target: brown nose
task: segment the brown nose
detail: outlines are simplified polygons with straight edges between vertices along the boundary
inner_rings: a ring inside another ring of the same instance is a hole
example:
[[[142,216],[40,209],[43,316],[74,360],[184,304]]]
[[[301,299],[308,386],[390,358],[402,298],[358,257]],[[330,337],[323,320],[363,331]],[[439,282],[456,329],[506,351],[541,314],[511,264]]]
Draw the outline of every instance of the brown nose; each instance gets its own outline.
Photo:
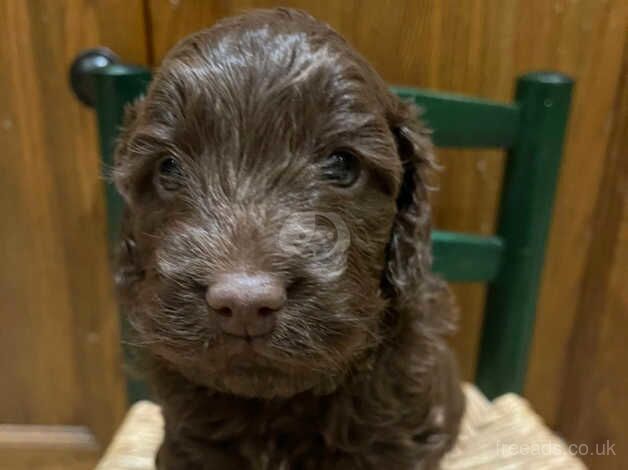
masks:
[[[232,335],[243,337],[252,337],[265,335],[271,332],[275,325],[276,313],[283,305],[286,299],[286,292],[284,284],[274,276],[264,273],[255,274],[239,273],[230,273],[219,276],[209,287],[206,294],[207,301],[213,312],[220,328],[225,332]]]

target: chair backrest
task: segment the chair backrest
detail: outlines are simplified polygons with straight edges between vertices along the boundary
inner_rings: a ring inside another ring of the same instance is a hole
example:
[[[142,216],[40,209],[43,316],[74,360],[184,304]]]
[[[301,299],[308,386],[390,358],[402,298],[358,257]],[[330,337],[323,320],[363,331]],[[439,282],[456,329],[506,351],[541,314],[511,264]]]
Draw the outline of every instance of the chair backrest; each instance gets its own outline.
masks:
[[[487,236],[441,231],[433,231],[434,270],[448,280],[459,282],[485,282],[489,284],[477,370],[476,382],[488,397],[492,397],[508,392],[522,392],[530,343],[532,338],[539,285],[562,151],[573,81],[562,74],[551,72],[537,72],[521,76],[517,81],[514,103],[506,104],[468,97],[405,87],[392,87],[401,98],[412,101],[424,110],[423,118],[433,130],[436,145],[441,147],[502,148],[508,150],[496,234]],[[115,139],[122,120],[124,106],[144,93],[152,75],[148,69],[121,63],[109,50],[95,49],[81,54],[70,69],[72,86],[79,99],[96,110],[102,158],[106,166],[111,165]],[[110,241],[116,241],[122,204],[114,188],[108,183],[106,190]],[[129,386],[131,398],[137,398],[137,384]]]

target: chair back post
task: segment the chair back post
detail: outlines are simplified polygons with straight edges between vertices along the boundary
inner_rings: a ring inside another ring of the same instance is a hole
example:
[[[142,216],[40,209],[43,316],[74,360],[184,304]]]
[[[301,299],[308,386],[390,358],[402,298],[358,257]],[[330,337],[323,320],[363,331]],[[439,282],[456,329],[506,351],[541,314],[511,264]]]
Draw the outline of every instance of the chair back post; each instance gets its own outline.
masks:
[[[556,188],[573,83],[568,76],[551,72],[536,72],[521,76],[517,81],[516,100],[520,110],[519,130],[512,148],[508,153],[500,206],[497,234],[506,243],[499,274],[488,291],[476,379],[477,384],[490,399],[508,392],[522,393],[530,346],[534,328],[535,313],[547,238]]]

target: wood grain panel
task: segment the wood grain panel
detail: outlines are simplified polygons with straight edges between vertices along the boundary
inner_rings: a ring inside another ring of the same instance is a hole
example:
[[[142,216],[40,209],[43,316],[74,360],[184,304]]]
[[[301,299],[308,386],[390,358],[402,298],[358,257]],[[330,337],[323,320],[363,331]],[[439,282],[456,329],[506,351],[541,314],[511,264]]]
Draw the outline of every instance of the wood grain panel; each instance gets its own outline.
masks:
[[[561,404],[558,427],[565,436],[574,442],[587,444],[593,453],[584,457],[590,467],[596,469],[624,469],[628,464],[628,405],[625,398],[628,388],[628,376],[625,372],[628,349],[626,334],[628,327],[628,74],[628,35],[627,37],[621,86],[611,118],[613,135],[605,163],[605,170],[592,224],[593,240],[588,253],[586,272],[570,345],[569,364],[565,378],[563,399]],[[597,450],[602,451],[606,442],[615,443],[614,454],[595,455]]]
[[[500,100],[510,100],[517,74],[536,69],[556,69],[572,75],[577,81],[575,96],[544,277],[526,394],[545,418],[554,424],[559,403],[566,353],[584,269],[587,248],[591,241],[590,225],[596,191],[599,187],[609,132],[608,118],[620,73],[623,36],[627,26],[628,6],[624,0],[556,0],[472,0],[461,2],[453,0],[393,1],[261,1],[239,0],[222,1],[148,0],[154,40],[154,56],[158,61],[172,45],[185,34],[210,25],[219,18],[251,8],[273,6],[278,4],[303,8],[334,26],[368,58],[389,82],[467,93]],[[441,191],[435,196],[437,225],[442,228],[489,233],[494,227],[496,200],[502,172],[502,156],[497,152],[477,152],[469,158],[468,152],[448,151],[440,154],[444,169],[440,182]],[[482,286],[455,286],[462,308],[461,333],[454,341],[465,377],[473,376],[484,294]]]
[[[610,118],[617,88],[620,81],[625,32],[628,27],[628,4],[624,1],[591,1],[576,2],[528,2],[536,5],[534,9],[520,9],[521,22],[518,55],[522,57],[521,65],[532,64],[536,68],[555,67],[568,73],[577,79],[563,164],[545,266],[534,341],[525,393],[537,409],[551,424],[555,424],[563,395],[570,391],[561,387],[565,368],[571,361],[567,355],[567,347],[582,285],[587,249],[593,238],[592,217],[603,171],[611,127]]]
[[[112,294],[105,239],[103,202],[98,151],[93,113],[79,105],[68,89],[67,74],[69,63],[82,48],[105,44],[132,61],[145,61],[146,55],[143,9],[141,2],[73,0],[8,0],[0,3],[0,145],[4,151],[0,163],[0,253],[2,257],[0,277],[0,387],[3,396],[0,405],[0,422],[28,425],[79,425],[87,427],[99,443],[106,443],[124,413],[125,403],[116,309]],[[0,448],[0,461],[5,462],[6,452]]]
[[[31,470],[35,469],[58,470],[84,470],[93,469],[98,459],[100,448],[93,436],[87,428],[75,426],[44,426],[22,425],[0,425],[0,468],[9,470]]]
[[[5,448],[0,446],[0,454],[2,457],[0,464],[0,469],[5,470],[93,470],[98,462],[98,457],[96,452],[82,449],[52,448],[26,449]]]

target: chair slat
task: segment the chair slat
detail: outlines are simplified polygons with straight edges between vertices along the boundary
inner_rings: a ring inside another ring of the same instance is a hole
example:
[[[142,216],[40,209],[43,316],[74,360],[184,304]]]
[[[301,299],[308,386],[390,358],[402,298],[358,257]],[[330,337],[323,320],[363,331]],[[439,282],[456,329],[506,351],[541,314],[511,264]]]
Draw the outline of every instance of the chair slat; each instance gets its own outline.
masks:
[[[512,146],[518,130],[519,118],[519,108],[513,104],[505,104],[459,95],[443,93],[405,87],[394,86],[390,89],[401,98],[412,102],[422,109],[422,118],[427,125],[434,130],[434,140],[436,145],[440,147],[492,148],[508,148]]]
[[[434,263],[433,270],[447,280],[453,282],[487,282],[493,280],[498,274],[504,249],[504,243],[499,237],[474,235],[455,232],[441,231],[433,231],[432,236]]]

